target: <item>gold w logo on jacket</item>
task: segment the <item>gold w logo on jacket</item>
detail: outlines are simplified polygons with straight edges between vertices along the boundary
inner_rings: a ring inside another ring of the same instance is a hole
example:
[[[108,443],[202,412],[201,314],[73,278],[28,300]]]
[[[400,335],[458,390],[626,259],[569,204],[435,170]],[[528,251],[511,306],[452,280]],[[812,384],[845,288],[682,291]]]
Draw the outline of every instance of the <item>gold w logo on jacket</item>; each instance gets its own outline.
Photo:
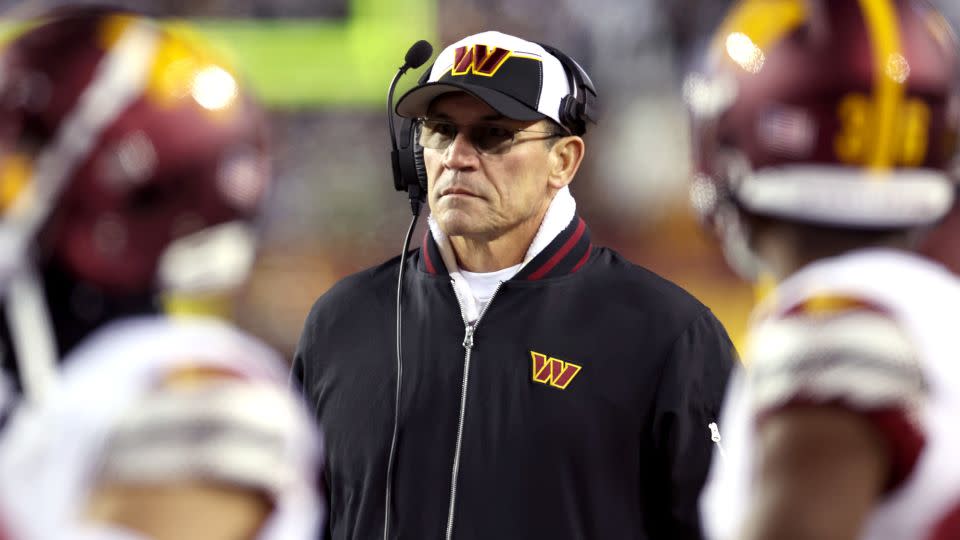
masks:
[[[545,384],[561,389],[566,389],[577,374],[581,371],[582,367],[578,365],[551,357],[541,353],[530,351],[532,359],[532,381]]]

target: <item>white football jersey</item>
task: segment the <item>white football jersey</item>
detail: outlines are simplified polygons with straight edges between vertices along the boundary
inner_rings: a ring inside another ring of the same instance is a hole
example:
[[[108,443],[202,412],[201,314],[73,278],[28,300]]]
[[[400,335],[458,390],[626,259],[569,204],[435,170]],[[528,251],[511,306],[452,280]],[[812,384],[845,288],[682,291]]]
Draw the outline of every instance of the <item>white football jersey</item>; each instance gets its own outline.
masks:
[[[861,536],[862,540],[936,540],[933,531],[960,499],[960,366],[960,330],[955,313],[960,302],[960,281],[941,266],[906,252],[872,248],[810,264],[784,281],[754,310],[744,353],[745,366],[732,379],[720,423],[724,455],[716,454],[700,504],[707,537],[713,540],[735,539],[743,525],[749,503],[756,423],[765,414],[795,403],[828,403],[854,410],[872,420],[892,448],[895,484],[885,493],[868,518]]]
[[[288,369],[280,357],[264,344],[224,323],[204,318],[173,319],[159,316],[129,319],[114,323],[96,332],[65,359],[63,372],[46,398],[38,402],[24,401],[14,412],[0,442],[0,520],[10,537],[20,540],[57,540],[70,538],[137,539],[139,534],[83,521],[85,505],[98,477],[106,471],[133,471],[140,477],[165,479],[190,463],[189,432],[163,439],[162,446],[149,441],[156,439],[157,419],[193,419],[226,418],[225,437],[204,450],[216,449],[216,457],[203,466],[231,468],[232,477],[256,478],[256,485],[269,485],[275,506],[258,540],[312,540],[324,519],[323,501],[316,482],[323,448],[314,423],[298,398],[290,393]],[[185,370],[227,372],[241,379],[232,396],[226,384],[195,393],[202,408],[184,408],[182,401],[151,403],[152,390]],[[134,452],[108,454],[121,426],[127,430],[123,435],[142,437]],[[231,445],[232,437],[247,434],[264,445]],[[223,395],[240,399],[224,404]],[[232,418],[244,424],[230,424]]]

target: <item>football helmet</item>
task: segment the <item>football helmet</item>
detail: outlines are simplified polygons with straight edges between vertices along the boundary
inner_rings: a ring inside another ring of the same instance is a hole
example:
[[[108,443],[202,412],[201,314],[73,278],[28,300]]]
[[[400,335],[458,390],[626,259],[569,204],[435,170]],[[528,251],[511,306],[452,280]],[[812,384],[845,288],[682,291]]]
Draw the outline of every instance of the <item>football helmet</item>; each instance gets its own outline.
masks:
[[[0,286],[16,359],[30,356],[33,367],[52,364],[51,357],[63,354],[95,326],[129,312],[153,310],[155,292],[179,295],[227,291],[242,283],[252,267],[255,245],[253,222],[270,184],[270,164],[262,111],[243,87],[229,62],[187,29],[167,25],[163,27],[137,14],[96,7],[68,7],[43,16],[5,46],[0,55]],[[79,316],[74,305],[95,306],[97,313]],[[94,291],[95,301],[84,302],[80,290]]]
[[[960,68],[956,36],[944,17],[926,2],[913,0],[743,0],[734,6],[712,40],[702,68],[686,78],[683,93],[691,114],[695,168],[691,194],[692,206],[707,224],[723,230],[736,220],[728,219],[731,208],[794,222],[853,229],[907,229],[936,222],[948,212],[954,197],[958,127],[960,123]]]
[[[36,261],[55,259],[71,274],[108,292],[124,293],[185,285],[184,280],[203,280],[206,271],[186,269],[191,263],[208,268],[222,260],[230,250],[212,249],[206,258],[190,247],[213,244],[209,232],[213,226],[252,220],[271,178],[260,110],[242,89],[228,64],[188,32],[163,29],[143,17],[90,7],[59,11],[15,39],[4,49],[0,67],[0,198],[4,225],[15,229],[33,246]],[[193,245],[170,250],[177,240],[192,236]]]

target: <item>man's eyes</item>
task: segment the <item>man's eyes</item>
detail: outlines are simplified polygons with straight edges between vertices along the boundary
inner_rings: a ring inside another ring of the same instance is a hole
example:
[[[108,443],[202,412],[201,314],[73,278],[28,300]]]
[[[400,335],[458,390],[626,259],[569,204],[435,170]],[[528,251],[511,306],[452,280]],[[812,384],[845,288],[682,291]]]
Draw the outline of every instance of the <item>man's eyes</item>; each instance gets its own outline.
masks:
[[[504,126],[488,125],[476,125],[465,128],[476,136],[496,138],[508,138],[513,135],[514,130]],[[456,124],[445,122],[428,122],[425,123],[426,128],[434,134],[454,138],[460,130]]]
[[[481,126],[487,136],[502,138],[510,137],[512,135],[513,131],[507,128],[499,126]]]
[[[457,132],[456,126],[452,124],[442,123],[437,123],[430,127],[433,131],[441,135],[450,136],[455,136]]]

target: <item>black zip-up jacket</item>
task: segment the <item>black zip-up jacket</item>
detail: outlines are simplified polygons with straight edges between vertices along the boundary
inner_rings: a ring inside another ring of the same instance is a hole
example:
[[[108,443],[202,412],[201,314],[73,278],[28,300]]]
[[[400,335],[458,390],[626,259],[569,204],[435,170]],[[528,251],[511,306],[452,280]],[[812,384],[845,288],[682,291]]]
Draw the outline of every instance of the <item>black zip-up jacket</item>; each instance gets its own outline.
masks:
[[[468,329],[436,244],[428,233],[423,248],[410,253],[403,289],[403,367],[390,531],[392,538],[429,540],[445,538],[450,523],[454,539],[649,539],[678,540],[700,537],[697,502],[713,450],[708,424],[716,421],[734,353],[726,333],[710,311],[682,289],[606,249],[592,246],[585,223],[577,216],[568,227],[515,277],[501,285],[474,328]],[[328,539],[368,539],[382,538],[387,464],[394,419],[397,259],[344,279],[318,300],[306,321],[292,370],[324,432],[327,449],[325,480],[329,498]]]

